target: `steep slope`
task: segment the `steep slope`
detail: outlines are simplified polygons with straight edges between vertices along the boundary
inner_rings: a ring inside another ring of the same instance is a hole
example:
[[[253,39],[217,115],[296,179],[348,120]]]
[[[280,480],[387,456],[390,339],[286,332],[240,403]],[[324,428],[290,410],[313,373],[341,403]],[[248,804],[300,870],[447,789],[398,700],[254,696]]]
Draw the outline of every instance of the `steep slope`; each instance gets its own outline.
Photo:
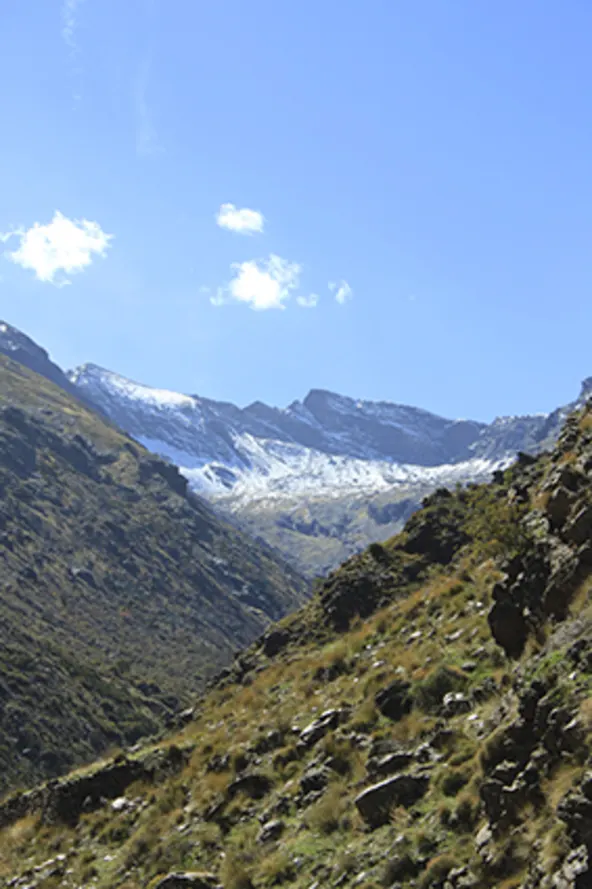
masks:
[[[0,321],[0,354],[20,363],[44,377],[78,399],[90,404],[88,399],[83,392],[70,382],[66,375],[49,357],[48,353],[28,336],[6,322]],[[98,406],[92,405],[96,410]]]
[[[160,727],[209,676],[267,625],[304,601],[308,590],[303,580],[266,547],[259,546],[215,516],[208,505],[187,491],[187,482],[173,466],[163,463],[51,382],[0,355],[0,624],[2,679],[0,690],[0,760],[3,784],[56,773],[116,743],[129,742]]]
[[[94,885],[101,889],[267,889],[272,886],[449,889],[588,889],[592,870],[592,405],[571,417],[553,453],[522,459],[486,485],[434,493],[397,538],[352,558],[322,584],[312,602],[271,629],[220,676],[195,708],[193,722],[162,744],[120,756],[60,782],[9,798],[0,807],[0,864],[11,886],[44,888]]]

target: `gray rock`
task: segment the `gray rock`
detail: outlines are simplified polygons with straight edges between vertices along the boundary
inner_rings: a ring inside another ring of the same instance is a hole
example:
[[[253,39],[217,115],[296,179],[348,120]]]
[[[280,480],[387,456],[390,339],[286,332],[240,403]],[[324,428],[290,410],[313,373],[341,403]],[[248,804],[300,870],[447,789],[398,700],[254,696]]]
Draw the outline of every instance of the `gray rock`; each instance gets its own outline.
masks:
[[[369,774],[374,777],[386,777],[407,768],[411,763],[413,759],[413,755],[410,751],[401,750],[399,751],[390,753],[378,758],[369,758],[366,768]]]
[[[553,876],[552,881],[553,889],[578,889],[582,884],[578,878],[589,872],[589,864],[588,851],[585,845],[581,846],[570,852],[557,873]]]
[[[567,524],[564,529],[563,534],[564,539],[568,542],[579,546],[589,541],[592,537],[592,505],[586,505],[580,509],[573,518]]]
[[[375,697],[375,702],[377,707],[382,714],[393,721],[397,721],[403,718],[412,708],[411,685],[404,680],[396,679],[386,688],[378,692]]]
[[[546,511],[550,519],[554,529],[561,528],[569,515],[573,501],[573,495],[563,487],[558,487],[553,491],[547,504]]]
[[[242,793],[252,799],[263,799],[272,787],[272,781],[267,775],[255,773],[251,773],[238,778],[229,785],[226,791],[226,795],[227,799],[233,799],[238,793]]]
[[[257,842],[262,844],[279,839],[283,832],[285,827],[284,823],[279,819],[275,819],[264,823],[257,838]]]
[[[313,746],[330,731],[335,729],[339,724],[344,714],[344,710],[335,709],[331,709],[324,712],[316,719],[303,729],[300,735],[300,741],[305,747],[309,748]]]
[[[410,807],[420,799],[427,791],[429,784],[429,776],[425,774],[402,774],[385,780],[366,789],[356,797],[355,804],[363,819],[372,827],[377,827],[388,822],[391,810],[397,806]]]
[[[327,786],[331,776],[329,770],[324,766],[309,768],[303,775],[300,782],[300,788],[303,794],[307,794],[322,790]]]
[[[445,717],[449,718],[458,715],[468,713],[471,711],[472,707],[471,701],[467,696],[460,692],[450,692],[444,695],[442,712]]]

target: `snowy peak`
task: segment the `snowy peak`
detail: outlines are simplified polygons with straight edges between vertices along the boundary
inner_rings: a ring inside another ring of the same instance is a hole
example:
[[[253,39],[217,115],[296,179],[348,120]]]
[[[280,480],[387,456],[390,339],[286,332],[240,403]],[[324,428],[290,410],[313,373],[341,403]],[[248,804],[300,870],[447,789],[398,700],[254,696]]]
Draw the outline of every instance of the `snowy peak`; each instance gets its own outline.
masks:
[[[69,380],[81,390],[90,392],[95,391],[100,392],[107,397],[133,403],[143,403],[157,409],[167,410],[192,409],[196,406],[197,399],[168,390],[155,388],[132,381],[92,363],[87,363],[68,373]]]

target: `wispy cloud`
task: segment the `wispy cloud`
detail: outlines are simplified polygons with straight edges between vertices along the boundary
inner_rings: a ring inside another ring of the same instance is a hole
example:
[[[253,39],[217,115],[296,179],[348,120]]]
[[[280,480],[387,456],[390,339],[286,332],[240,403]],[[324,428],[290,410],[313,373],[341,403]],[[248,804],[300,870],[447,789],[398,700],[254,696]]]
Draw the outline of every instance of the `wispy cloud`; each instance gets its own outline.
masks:
[[[160,155],[164,150],[157,133],[153,120],[152,112],[147,98],[151,65],[149,59],[145,59],[139,67],[134,87],[134,110],[136,122],[136,150],[138,155],[146,157]]]
[[[218,226],[237,233],[249,235],[263,232],[265,220],[261,212],[247,208],[237,208],[233,203],[223,203],[216,216],[216,221]]]
[[[19,238],[19,245],[17,249],[5,254],[9,260],[25,269],[32,270],[38,280],[59,286],[63,286],[70,283],[69,276],[80,272],[90,265],[96,256],[104,257],[114,236],[104,232],[98,223],[86,220],[71,220],[57,210],[51,222],[44,225],[36,222],[28,229],[21,228],[0,234],[0,241],[6,243],[12,238]]]
[[[285,305],[299,285],[301,266],[297,263],[286,260],[272,253],[266,260],[252,260],[232,264],[233,276],[225,286],[218,289],[217,293],[210,301],[217,306],[230,302],[241,302],[255,310],[284,309]]]
[[[329,282],[328,286],[330,291],[334,294],[335,299],[338,304],[342,305],[349,301],[353,298],[353,291],[347,281],[343,280],[336,282]]]
[[[79,51],[77,41],[77,28],[78,24],[77,13],[78,9],[86,0],[64,0],[61,10],[62,27],[61,36],[73,55]]]
[[[319,301],[319,297],[317,293],[312,293],[307,296],[299,296],[295,299],[298,305],[304,308],[312,308],[316,307]]]

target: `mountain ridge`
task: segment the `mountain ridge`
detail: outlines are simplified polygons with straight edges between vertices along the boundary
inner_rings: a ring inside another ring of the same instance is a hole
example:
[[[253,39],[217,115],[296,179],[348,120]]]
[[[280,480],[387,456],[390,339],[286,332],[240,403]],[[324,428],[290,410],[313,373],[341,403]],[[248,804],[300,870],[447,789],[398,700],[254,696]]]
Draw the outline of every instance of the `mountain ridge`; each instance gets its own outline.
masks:
[[[413,406],[356,399],[318,388],[282,409],[256,400],[242,409],[234,404],[147,386],[90,363],[67,373],[69,386],[147,448],[178,466],[193,489],[208,499],[220,513],[245,530],[276,548],[295,566],[312,577],[322,575],[373,540],[383,540],[397,532],[410,503],[417,505],[434,487],[484,481],[521,451],[536,453],[554,443],[564,420],[592,388],[592,377],[584,380],[579,398],[547,414],[497,417],[490,424],[464,419],[451,420]]]

